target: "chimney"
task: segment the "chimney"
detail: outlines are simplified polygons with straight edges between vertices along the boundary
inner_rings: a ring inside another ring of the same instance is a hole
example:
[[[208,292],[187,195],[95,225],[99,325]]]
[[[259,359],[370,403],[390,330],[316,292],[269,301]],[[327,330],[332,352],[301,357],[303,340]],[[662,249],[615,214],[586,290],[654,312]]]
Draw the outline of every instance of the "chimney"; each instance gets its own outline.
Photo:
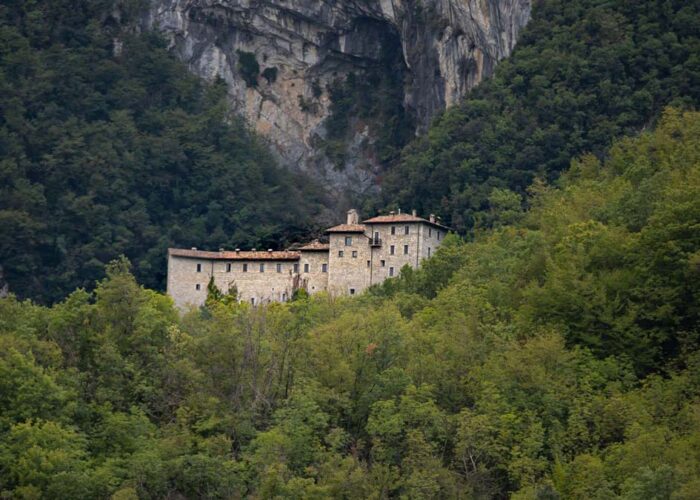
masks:
[[[256,250],[256,248],[252,248],[251,251],[255,252]]]
[[[435,214],[430,214],[429,219],[429,220],[431,223],[435,223],[436,221],[436,219]]]
[[[197,247],[191,247],[191,250],[196,251],[197,249]]]
[[[224,248],[219,248],[219,252],[223,253],[224,252]]]
[[[402,209],[398,208],[398,214],[401,214],[401,210]]]
[[[416,209],[412,209],[412,215],[413,217],[417,217],[417,213]]]
[[[389,215],[393,216],[394,214],[395,216],[395,210],[394,212],[393,210],[389,212]]]
[[[268,250],[269,254],[270,253],[274,250],[270,248]]]
[[[240,253],[240,248],[236,248],[235,251],[236,253]]]
[[[349,209],[347,213],[347,224],[351,225],[356,224],[358,224],[359,218],[358,213],[356,209]]]

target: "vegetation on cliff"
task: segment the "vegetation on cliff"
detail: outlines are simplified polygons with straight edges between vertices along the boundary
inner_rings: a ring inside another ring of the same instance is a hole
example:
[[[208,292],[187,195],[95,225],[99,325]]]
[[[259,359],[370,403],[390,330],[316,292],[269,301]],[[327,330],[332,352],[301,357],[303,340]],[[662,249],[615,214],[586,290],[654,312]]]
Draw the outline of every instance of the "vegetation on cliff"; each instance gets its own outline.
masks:
[[[278,167],[263,143],[226,109],[224,84],[204,84],[168,53],[161,38],[153,34],[131,34],[122,27],[132,25],[143,1],[13,1],[0,4],[0,262],[14,293],[50,303],[77,287],[92,287],[110,260],[125,253],[132,261],[137,278],[150,287],[163,288],[167,246],[233,247],[276,246],[299,239],[309,228],[319,192],[310,180],[301,180]]]
[[[179,318],[168,297],[138,286],[124,260],[114,262],[93,294],[79,289],[49,309],[11,298],[0,300],[0,489],[2,496],[40,498],[239,498],[443,498],[592,499],[696,498],[700,487],[700,278],[700,114],[668,110],[658,130],[616,142],[604,163],[589,154],[574,162],[557,187],[535,186],[530,192],[528,212],[514,210],[503,195],[488,213],[494,229],[481,230],[470,243],[452,236],[419,271],[408,271],[356,299],[334,299],[320,295],[254,308],[212,292],[206,306]]]
[[[696,0],[543,0],[534,4],[531,21],[523,31],[513,54],[497,67],[494,77],[483,82],[458,106],[453,107],[437,119],[426,135],[414,141],[386,176],[383,186],[385,204],[419,208],[422,213],[440,213],[451,226],[465,231],[475,227],[481,214],[487,209],[493,188],[512,190],[522,195],[535,178],[552,181],[574,157],[588,152],[602,158],[614,138],[633,133],[652,126],[664,106],[697,107],[700,103],[700,3]]]

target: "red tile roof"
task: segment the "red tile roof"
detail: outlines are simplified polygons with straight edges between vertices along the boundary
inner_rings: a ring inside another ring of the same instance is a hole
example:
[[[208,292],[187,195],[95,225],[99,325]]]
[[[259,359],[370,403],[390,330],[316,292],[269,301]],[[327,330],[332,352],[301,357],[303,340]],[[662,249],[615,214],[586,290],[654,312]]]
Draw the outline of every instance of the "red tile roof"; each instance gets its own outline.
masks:
[[[365,231],[365,226],[361,224],[341,224],[330,228],[325,231],[328,232],[335,232],[364,233]]]
[[[380,215],[363,221],[364,224],[372,224],[393,223],[418,222],[425,223],[446,229],[450,229],[448,227],[436,222],[432,222],[426,219],[409,214],[405,214]]]
[[[327,243],[322,243],[317,240],[311,242],[296,249],[302,251],[328,251],[331,246]]]
[[[298,260],[301,254],[296,251],[219,251],[221,252],[169,248],[168,251],[169,256],[174,256],[190,258],[196,258],[218,260]]]

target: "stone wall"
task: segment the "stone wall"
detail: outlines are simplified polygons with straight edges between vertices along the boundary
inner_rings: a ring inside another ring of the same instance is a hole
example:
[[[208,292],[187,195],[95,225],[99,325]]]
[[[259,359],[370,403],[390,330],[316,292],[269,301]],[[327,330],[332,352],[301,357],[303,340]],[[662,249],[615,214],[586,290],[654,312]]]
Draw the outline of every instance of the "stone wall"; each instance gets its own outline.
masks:
[[[333,295],[340,295],[357,294],[369,287],[369,268],[366,263],[372,259],[367,235],[363,233],[352,232],[350,233],[331,233],[329,239],[329,292]],[[345,238],[350,238],[349,243]]]
[[[192,306],[201,306],[207,297],[207,287],[212,274],[216,285],[222,292],[228,292],[233,286],[237,289],[239,300],[256,304],[288,300],[292,297],[294,282],[294,262],[287,260],[242,260],[230,261],[176,256],[170,255],[168,261],[167,293],[173,298],[177,307],[183,309]]]
[[[329,273],[328,270],[329,258],[328,251],[306,251],[302,250],[299,265],[300,286],[304,288],[311,294],[327,290]]]
[[[179,309],[202,305],[206,299],[209,280],[213,276],[216,287],[225,292],[235,287],[239,300],[255,304],[289,300],[297,287],[304,287],[310,294],[326,291],[333,295],[351,295],[360,293],[370,286],[398,275],[405,264],[417,269],[423,259],[431,257],[447,235],[447,228],[421,218],[404,214],[377,217],[359,225],[356,211],[350,211],[347,223],[330,229],[329,243],[325,244],[315,241],[295,251],[208,252],[204,251],[177,249],[169,249],[167,291]]]

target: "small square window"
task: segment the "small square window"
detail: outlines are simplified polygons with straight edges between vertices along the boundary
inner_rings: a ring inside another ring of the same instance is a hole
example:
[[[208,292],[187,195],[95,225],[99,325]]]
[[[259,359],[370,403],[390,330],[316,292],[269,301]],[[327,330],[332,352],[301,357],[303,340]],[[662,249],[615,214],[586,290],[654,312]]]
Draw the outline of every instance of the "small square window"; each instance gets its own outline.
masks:
[[[299,269],[299,265],[298,263],[294,263],[293,267],[293,271],[294,273],[298,273]]]
[[[202,268],[200,263],[199,262],[196,266],[196,271],[200,273]]]
[[[308,263],[305,263],[304,266],[304,273],[309,273],[309,271],[310,267]]]
[[[350,236],[346,236],[345,239],[345,246],[352,246],[352,237]]]
[[[371,261],[369,260],[367,260],[367,267],[371,267]]]
[[[389,276],[394,276],[394,267],[390,267],[389,270]]]
[[[352,251],[352,258],[357,258],[357,251]]]
[[[281,263],[277,263],[276,265],[276,269],[277,273],[281,273],[282,271],[282,265]]]
[[[227,263],[226,266],[226,272],[231,272],[232,263],[231,265],[231,263]]]
[[[247,272],[248,270],[248,264],[246,263],[245,262],[242,266],[242,272]]]
[[[265,267],[264,263],[260,263],[259,266],[259,272],[263,273],[265,269]]]
[[[410,230],[409,231],[409,227],[407,224],[404,228],[404,232],[407,236],[408,235]]]
[[[344,255],[344,251],[340,250],[339,252],[338,250],[338,257],[342,258]]]
[[[350,295],[354,295],[355,294],[355,290],[354,288],[350,288],[349,293],[350,291]]]
[[[391,235],[395,235],[396,231],[396,227],[395,226],[391,226]]]
[[[200,284],[196,284],[195,287],[196,290],[200,290],[201,289],[201,285]]]
[[[390,247],[390,254],[393,255],[395,254],[395,247],[396,246],[392,245]]]
[[[322,271],[323,273],[327,273],[327,268],[328,264],[326,263],[322,263]]]
[[[255,299],[253,296],[251,299],[251,304],[254,305],[255,305]]]
[[[403,251],[404,255],[408,255],[409,251],[409,247],[408,245],[404,245],[404,247]]]
[[[385,260],[381,260],[380,263],[381,267],[385,267]]]

